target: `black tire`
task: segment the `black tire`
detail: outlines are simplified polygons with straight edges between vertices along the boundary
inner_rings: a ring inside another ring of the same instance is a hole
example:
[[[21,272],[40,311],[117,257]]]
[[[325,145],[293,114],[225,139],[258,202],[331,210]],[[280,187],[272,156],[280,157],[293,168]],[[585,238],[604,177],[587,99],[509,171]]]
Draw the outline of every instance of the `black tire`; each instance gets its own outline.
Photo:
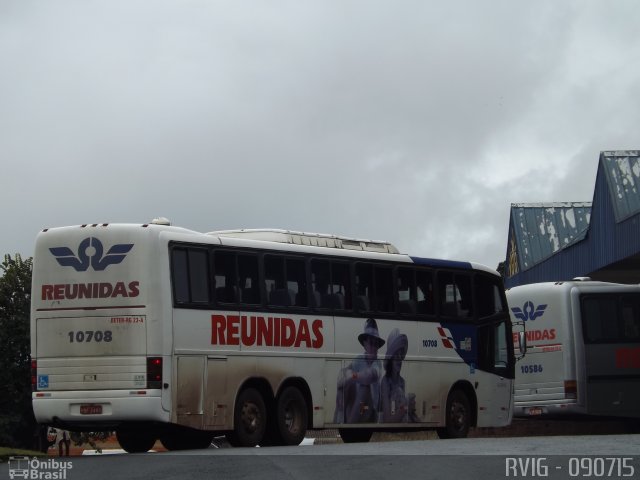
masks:
[[[214,436],[213,432],[187,428],[182,429],[172,429],[165,432],[160,436],[160,440],[164,447],[171,451],[185,450],[204,449],[209,448]]]
[[[286,387],[277,398],[276,415],[277,431],[284,445],[299,445],[305,437],[308,426],[308,412],[306,400],[298,388],[294,387]]]
[[[451,392],[447,400],[445,426],[436,430],[440,439],[462,438],[466,438],[470,429],[472,414],[469,400],[467,396],[462,390],[456,389]]]
[[[253,447],[259,444],[262,440],[266,431],[267,414],[264,401],[259,391],[253,388],[247,388],[240,393],[236,401],[234,412],[234,430],[226,435],[227,439],[232,446],[243,447]]]
[[[148,452],[154,445],[156,441],[155,435],[144,431],[124,430],[118,430],[116,433],[116,437],[121,447],[128,453],[141,453]]]
[[[338,429],[343,442],[346,443],[364,443],[369,442],[372,436],[373,431],[369,429]]]

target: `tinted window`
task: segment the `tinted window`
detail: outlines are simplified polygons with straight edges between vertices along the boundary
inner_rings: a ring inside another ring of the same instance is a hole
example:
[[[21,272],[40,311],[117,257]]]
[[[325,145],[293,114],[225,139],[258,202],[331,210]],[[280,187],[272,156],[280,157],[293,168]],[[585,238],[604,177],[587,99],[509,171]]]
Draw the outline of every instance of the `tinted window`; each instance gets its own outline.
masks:
[[[504,312],[506,307],[503,298],[503,288],[501,283],[498,279],[484,275],[477,274],[474,279],[476,295],[476,302],[478,317],[485,317]]]
[[[416,271],[416,288],[417,312],[420,314],[434,314],[435,310],[433,275],[430,271],[420,269]]]
[[[377,266],[374,268],[375,276],[375,309],[379,312],[395,312],[393,282],[392,271],[391,267],[381,266]]]
[[[268,304],[272,306],[307,306],[307,291],[305,263],[303,259],[274,255],[265,255],[264,259],[265,275],[265,290],[267,293]]]
[[[195,303],[209,303],[209,277],[208,252],[204,250],[188,250],[189,266],[189,272],[191,292],[191,301]]]
[[[368,264],[356,264],[355,275],[356,284],[355,301],[355,306],[358,311],[364,312],[368,312],[372,310],[373,290],[373,273],[372,265]]]
[[[186,303],[205,304],[209,303],[209,275],[208,252],[202,249],[182,248],[175,248],[172,252],[172,276],[174,295],[174,299],[176,303]]]
[[[215,297],[217,302],[226,303],[236,303],[238,294],[236,267],[236,254],[231,252],[217,251],[214,255],[214,268],[215,290]]]
[[[636,295],[590,295],[582,298],[582,306],[583,334],[586,343],[618,343],[631,342],[640,340],[640,298]]]
[[[296,259],[288,258],[285,263],[286,271],[286,287],[290,293],[294,306],[307,307],[307,288],[305,262],[301,259]]]
[[[174,299],[176,303],[189,303],[189,283],[187,257],[187,253],[186,250],[178,249],[174,249],[172,253],[172,279],[173,283]]]
[[[334,308],[340,310],[345,309],[352,310],[351,279],[349,265],[345,262],[335,262],[331,262],[331,294],[332,296],[330,302]]]
[[[311,278],[312,286],[311,284],[312,302],[313,306],[320,308],[328,308],[328,305],[324,304],[323,300],[331,293],[330,288],[330,262],[325,260],[319,260],[315,259],[311,261]]]
[[[240,299],[243,304],[257,305],[261,302],[260,297],[259,274],[258,259],[256,255],[238,254],[237,258],[238,266],[238,283]]]
[[[438,282],[440,311],[441,315],[468,319],[473,316],[473,308],[472,297],[471,280],[469,276],[464,274],[455,274],[448,272],[438,272]]]

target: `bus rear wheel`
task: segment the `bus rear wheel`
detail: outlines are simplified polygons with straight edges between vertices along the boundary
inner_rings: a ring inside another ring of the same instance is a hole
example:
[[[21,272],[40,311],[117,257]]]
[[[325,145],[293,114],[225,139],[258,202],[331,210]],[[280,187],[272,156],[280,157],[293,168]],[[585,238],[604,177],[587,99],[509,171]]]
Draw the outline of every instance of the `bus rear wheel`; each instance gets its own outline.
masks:
[[[265,433],[267,417],[266,409],[264,400],[259,391],[253,388],[247,388],[241,392],[236,401],[234,412],[234,430],[227,434],[227,439],[232,446],[237,447],[253,447],[259,444],[262,440]]]
[[[445,427],[436,429],[438,435],[440,439],[463,438],[467,437],[471,424],[471,409],[469,400],[466,395],[462,390],[456,389],[451,392],[447,400]]]
[[[149,451],[154,445],[156,441],[155,435],[144,431],[124,430],[118,430],[116,433],[116,437],[121,447],[129,453],[143,453]]]
[[[307,405],[304,396],[297,387],[286,387],[277,398],[276,419],[279,436],[281,438],[284,445],[299,445],[304,438],[308,427],[308,414]]]
[[[340,435],[344,443],[364,443],[369,442],[372,436],[373,431],[369,429],[339,429]]]

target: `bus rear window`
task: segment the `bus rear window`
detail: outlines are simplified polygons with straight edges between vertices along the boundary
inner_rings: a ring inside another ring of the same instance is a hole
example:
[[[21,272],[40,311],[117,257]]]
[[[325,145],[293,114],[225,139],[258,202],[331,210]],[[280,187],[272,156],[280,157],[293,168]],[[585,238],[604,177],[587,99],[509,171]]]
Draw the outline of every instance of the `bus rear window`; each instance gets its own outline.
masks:
[[[585,343],[617,343],[634,342],[640,340],[640,296],[634,295],[591,295],[582,297],[582,308],[583,332]]]

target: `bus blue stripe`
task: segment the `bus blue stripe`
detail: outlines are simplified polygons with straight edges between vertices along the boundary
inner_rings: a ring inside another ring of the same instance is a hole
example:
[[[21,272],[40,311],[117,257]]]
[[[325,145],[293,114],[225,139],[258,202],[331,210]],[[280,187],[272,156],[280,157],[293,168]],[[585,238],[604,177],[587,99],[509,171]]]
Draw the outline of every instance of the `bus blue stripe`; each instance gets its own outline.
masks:
[[[441,267],[463,269],[472,269],[471,263],[467,262],[456,261],[436,259],[416,257],[411,256],[412,261],[416,264],[420,265],[424,265],[434,267]]]

